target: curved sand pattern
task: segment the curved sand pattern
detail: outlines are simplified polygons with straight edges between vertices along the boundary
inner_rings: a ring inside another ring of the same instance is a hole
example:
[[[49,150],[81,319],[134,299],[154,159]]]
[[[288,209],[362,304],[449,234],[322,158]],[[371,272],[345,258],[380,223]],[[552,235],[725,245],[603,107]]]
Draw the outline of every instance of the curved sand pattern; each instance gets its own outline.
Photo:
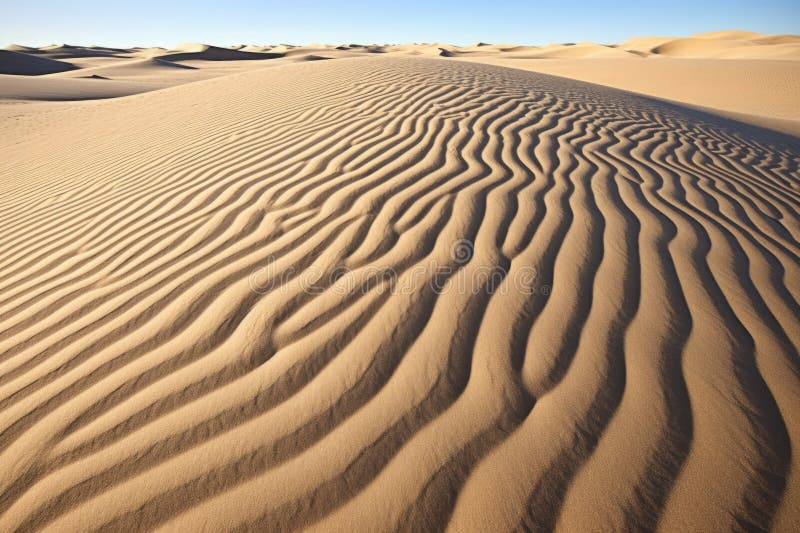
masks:
[[[0,529],[65,531],[165,529],[360,530],[632,530],[788,529],[800,519],[798,344],[800,340],[800,148],[796,139],[594,85],[492,65],[379,56],[299,63],[123,98],[17,117],[1,123],[0,202],[0,449]]]

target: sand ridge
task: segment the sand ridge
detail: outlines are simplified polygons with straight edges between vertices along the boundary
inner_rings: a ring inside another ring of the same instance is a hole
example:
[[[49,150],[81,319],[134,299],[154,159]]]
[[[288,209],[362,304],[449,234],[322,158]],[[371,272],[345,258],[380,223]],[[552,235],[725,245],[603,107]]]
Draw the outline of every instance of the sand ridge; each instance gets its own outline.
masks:
[[[601,86],[501,66],[372,52],[364,57],[295,62],[116,99],[19,114],[0,125],[0,304],[0,464],[0,530],[248,530],[433,530],[760,529],[791,530],[800,510],[800,376],[797,353],[800,342],[800,150],[796,138]]]

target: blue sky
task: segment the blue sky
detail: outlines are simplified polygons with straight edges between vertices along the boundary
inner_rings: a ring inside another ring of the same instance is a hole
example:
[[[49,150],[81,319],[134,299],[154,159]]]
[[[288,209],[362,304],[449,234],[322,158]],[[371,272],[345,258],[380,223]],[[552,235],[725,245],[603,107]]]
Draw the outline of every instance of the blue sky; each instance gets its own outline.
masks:
[[[652,1],[539,1],[535,0],[431,1],[338,0],[329,2],[306,0],[257,1],[193,0],[187,2],[140,0],[117,2],[112,0],[59,2],[51,0],[16,1],[0,0],[0,45],[14,43],[37,46],[53,43],[92,44],[111,46],[171,46],[181,42],[200,42],[222,45],[245,43],[260,44],[289,43],[293,44],[358,42],[367,43],[445,42],[460,45],[480,41],[499,43],[540,44],[586,40],[607,43],[619,42],[631,36],[646,35],[681,35],[725,29],[743,29],[768,33],[800,33],[800,0]]]

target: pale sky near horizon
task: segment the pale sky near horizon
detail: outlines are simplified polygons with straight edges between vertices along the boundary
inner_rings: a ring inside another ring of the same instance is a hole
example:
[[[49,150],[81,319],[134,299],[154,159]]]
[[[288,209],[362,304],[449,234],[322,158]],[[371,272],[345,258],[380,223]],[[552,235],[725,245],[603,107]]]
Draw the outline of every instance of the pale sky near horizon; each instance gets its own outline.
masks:
[[[200,42],[219,45],[248,44],[373,43],[443,42],[462,45],[478,41],[501,43],[530,44],[587,41],[616,44],[630,37],[647,35],[686,36],[695,33],[728,29],[739,29],[768,33],[800,33],[800,4],[799,0],[623,1],[556,1],[516,0],[475,2],[463,0],[424,1],[344,0],[328,2],[309,0],[252,1],[194,0],[185,2],[141,0],[125,4],[108,0],[60,2],[49,0],[26,2],[0,0],[0,46],[13,43],[34,46],[61,43],[123,47],[136,46],[171,46],[183,42]]]

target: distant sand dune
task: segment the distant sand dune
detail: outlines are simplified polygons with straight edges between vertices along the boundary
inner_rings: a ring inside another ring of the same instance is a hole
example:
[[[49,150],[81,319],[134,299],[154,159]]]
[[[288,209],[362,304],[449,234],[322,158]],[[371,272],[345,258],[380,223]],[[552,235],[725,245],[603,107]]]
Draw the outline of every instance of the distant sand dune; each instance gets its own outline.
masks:
[[[77,46],[65,44],[56,44],[39,48],[34,53],[32,50],[27,52],[43,55],[50,58],[57,59],[73,59],[85,57],[115,57],[120,56],[124,57],[130,50],[101,47],[87,46]]]
[[[800,35],[768,35],[766,36],[760,36],[753,39],[752,38],[752,42],[760,44],[768,45],[779,44],[795,44],[800,43]]]
[[[195,70],[195,67],[165,60],[157,58],[151,58],[147,59],[136,59],[119,62],[104,66],[92,67],[55,75],[50,77],[83,77],[91,75],[101,75],[107,77],[115,77],[134,78],[144,76],[152,76],[158,72],[167,69],[178,69]]]
[[[36,53],[40,51],[34,47],[30,47],[22,45],[15,44],[11,44],[4,47],[3,49],[17,52],[28,53]]]
[[[800,277],[800,149],[798,139],[616,90],[521,70],[458,61],[373,55],[361,58],[296,63],[114,100],[29,112],[0,123],[0,462],[0,531],[269,530],[370,531],[641,530],[791,530],[800,519]]]
[[[590,43],[581,43],[569,46],[557,45],[546,46],[532,51],[515,51],[502,54],[503,57],[524,58],[538,58],[542,59],[553,58],[577,58],[600,57],[638,58],[638,56],[620,48],[601,45]]]
[[[724,30],[720,31],[717,31],[701,33],[693,35],[692,38],[725,40],[737,40],[759,38],[763,36],[762,34],[755,32],[739,30]]]
[[[34,75],[40,75],[67,71],[75,69],[75,66],[67,62],[34,56],[9,50],[0,50],[0,74],[23,75],[29,76]]]
[[[176,51],[171,51],[158,57],[167,61],[182,61],[194,59],[198,59],[216,61],[224,61],[249,59],[253,60],[262,59],[266,59],[283,56],[282,54],[269,52],[250,52],[230,49],[200,44],[190,44],[179,46]]]
[[[114,98],[161,89],[169,85],[163,83],[144,81],[143,82],[107,79],[104,75],[97,79],[90,79],[96,74],[79,71],[73,71],[74,75],[67,78],[58,77],[54,78],[49,76],[33,78],[26,76],[0,76],[0,99],[8,101],[50,101],[55,102],[102,99]]]
[[[10,55],[0,55],[0,72],[28,75],[48,74],[53,78],[73,78],[114,80],[115,85],[108,84],[103,88],[85,86],[86,92],[68,81],[63,84],[45,80],[30,82],[0,75],[0,102],[85,100],[122,96],[290,63],[321,59],[339,59],[381,54],[393,57],[430,57],[471,61],[531,70],[615,87],[689,105],[730,118],[800,136],[800,109],[797,96],[800,85],[800,35],[769,35],[746,31],[726,30],[685,37],[634,37],[619,44],[563,43],[534,46],[479,42],[465,46],[437,43],[383,44],[370,43],[293,45],[287,44],[216,46],[200,43],[184,43],[171,50],[159,47],[122,49],[98,46],[52,45],[38,48],[13,44],[6,47]],[[48,64],[34,62],[47,58],[66,59],[74,70],[64,70],[66,61]]]

